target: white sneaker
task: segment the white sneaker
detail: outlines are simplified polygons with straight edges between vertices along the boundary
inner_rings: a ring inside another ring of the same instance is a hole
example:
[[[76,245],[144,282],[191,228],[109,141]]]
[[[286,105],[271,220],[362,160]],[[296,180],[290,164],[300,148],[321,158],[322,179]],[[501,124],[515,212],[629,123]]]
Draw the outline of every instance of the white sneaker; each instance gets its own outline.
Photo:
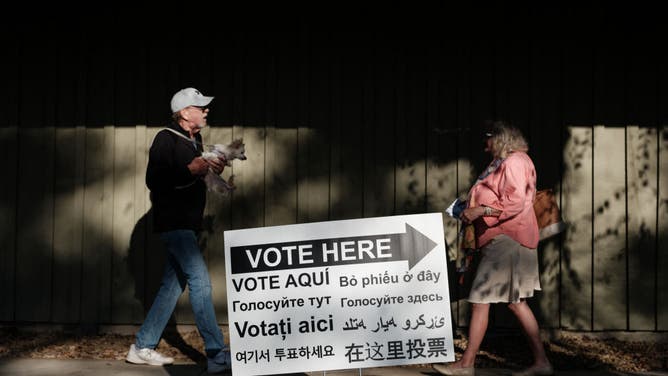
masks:
[[[137,364],[146,364],[154,366],[161,366],[171,364],[175,361],[173,358],[164,356],[156,351],[152,349],[147,348],[137,349],[133,343],[126,357],[126,361],[130,363]]]

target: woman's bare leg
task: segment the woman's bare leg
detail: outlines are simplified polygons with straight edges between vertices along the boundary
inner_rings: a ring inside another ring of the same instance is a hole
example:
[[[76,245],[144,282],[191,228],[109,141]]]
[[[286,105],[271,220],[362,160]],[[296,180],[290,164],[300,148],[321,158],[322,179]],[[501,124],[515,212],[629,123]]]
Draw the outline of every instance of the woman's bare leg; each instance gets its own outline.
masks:
[[[540,335],[539,327],[536,319],[526,301],[523,300],[518,303],[513,303],[509,304],[509,308],[514,314],[519,322],[523,332],[527,339],[534,358],[534,363],[532,367],[547,367],[550,363],[546,356],[543,344]]]
[[[469,329],[468,344],[462,357],[457,364],[462,367],[474,367],[476,356],[478,352],[487,329],[488,323],[490,304],[484,304],[472,303],[472,313],[469,325]]]

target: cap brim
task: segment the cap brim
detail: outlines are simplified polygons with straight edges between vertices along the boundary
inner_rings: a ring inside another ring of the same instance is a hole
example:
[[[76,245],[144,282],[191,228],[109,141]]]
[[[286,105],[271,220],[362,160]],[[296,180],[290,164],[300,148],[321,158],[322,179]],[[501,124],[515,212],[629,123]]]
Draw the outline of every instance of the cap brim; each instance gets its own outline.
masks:
[[[215,98],[213,97],[206,96],[203,96],[199,97],[194,98],[196,99],[194,105],[197,106],[201,107],[209,105],[209,103]]]

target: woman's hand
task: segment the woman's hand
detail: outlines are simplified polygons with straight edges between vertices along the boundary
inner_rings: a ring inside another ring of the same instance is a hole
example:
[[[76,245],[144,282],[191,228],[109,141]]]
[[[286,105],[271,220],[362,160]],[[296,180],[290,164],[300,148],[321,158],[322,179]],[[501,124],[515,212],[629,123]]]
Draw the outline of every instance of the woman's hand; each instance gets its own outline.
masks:
[[[471,223],[480,217],[484,216],[499,217],[501,211],[497,209],[491,207],[481,206],[475,207],[466,209],[461,213],[460,218],[463,222],[467,223]]]
[[[476,206],[478,207],[473,207],[465,209],[461,214],[460,216],[461,220],[465,223],[471,223],[484,214],[484,207],[482,206]]]

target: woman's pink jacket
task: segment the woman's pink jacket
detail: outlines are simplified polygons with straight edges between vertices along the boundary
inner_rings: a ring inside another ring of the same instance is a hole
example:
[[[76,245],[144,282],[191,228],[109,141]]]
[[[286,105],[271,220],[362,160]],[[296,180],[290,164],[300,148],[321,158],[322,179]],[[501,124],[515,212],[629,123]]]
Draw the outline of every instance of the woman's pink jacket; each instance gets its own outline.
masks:
[[[513,152],[506,158],[496,170],[473,186],[470,197],[476,206],[484,205],[500,210],[500,217],[485,216],[475,220],[477,248],[481,248],[496,236],[504,234],[512,238],[527,248],[535,249],[538,245],[539,237],[537,222],[533,207],[533,203],[536,190],[536,173],[534,165],[529,156],[523,152]]]

